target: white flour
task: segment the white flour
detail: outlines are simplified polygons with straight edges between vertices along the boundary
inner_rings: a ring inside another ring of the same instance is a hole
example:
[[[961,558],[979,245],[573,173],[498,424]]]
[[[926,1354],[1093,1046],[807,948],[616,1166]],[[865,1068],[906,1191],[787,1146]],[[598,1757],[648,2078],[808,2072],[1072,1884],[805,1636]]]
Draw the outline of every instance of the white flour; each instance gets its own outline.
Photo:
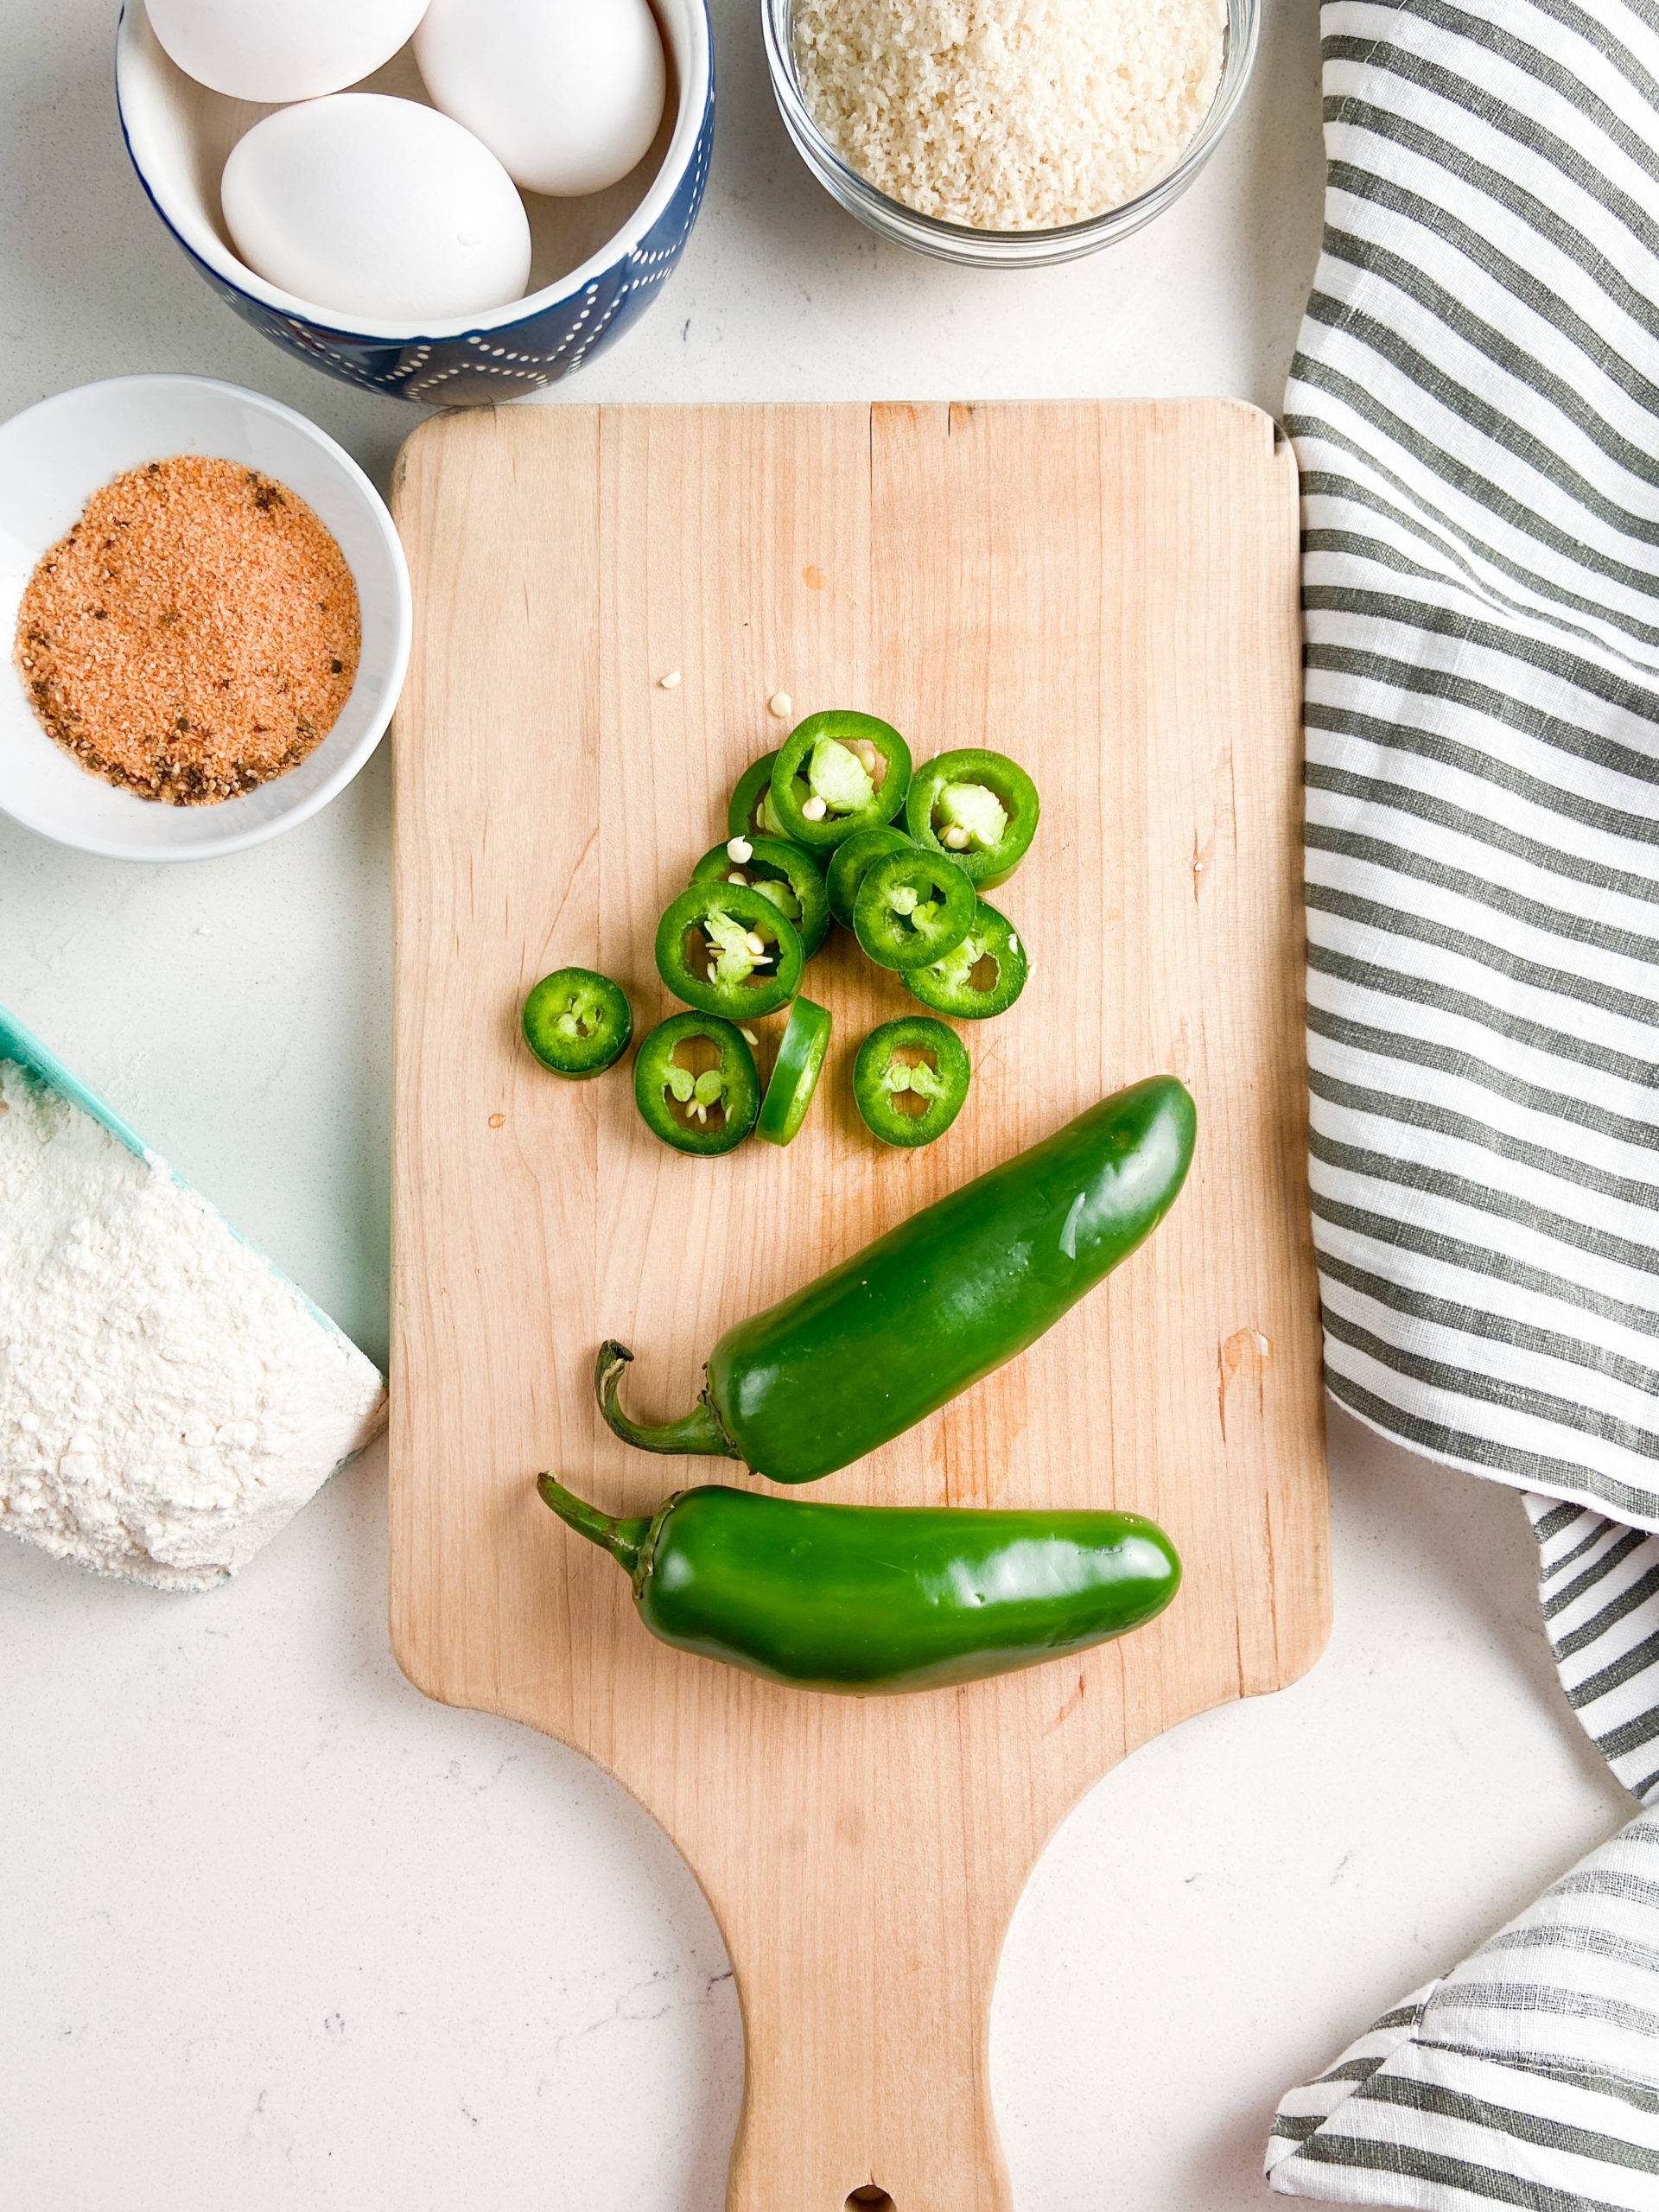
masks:
[[[12,1062],[0,1061],[0,1528],[95,1570],[166,1588],[206,1589],[241,1567],[383,1423],[382,1379],[366,1357],[319,1319],[200,1196],[179,1185],[160,1162],[138,1160],[95,1121]]]

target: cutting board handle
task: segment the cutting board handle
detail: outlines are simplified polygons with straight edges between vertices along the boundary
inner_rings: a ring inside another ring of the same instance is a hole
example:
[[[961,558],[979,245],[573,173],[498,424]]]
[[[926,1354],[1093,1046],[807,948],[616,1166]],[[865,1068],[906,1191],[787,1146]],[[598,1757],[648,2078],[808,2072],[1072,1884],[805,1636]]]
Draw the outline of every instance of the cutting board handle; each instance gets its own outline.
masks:
[[[939,1877],[937,1821],[925,1798],[906,1819],[890,1804],[879,1851],[826,1834],[796,1861],[799,1881],[745,1897],[744,1926],[722,1913],[745,2025],[746,2090],[730,2166],[727,2212],[1013,2212],[1013,2197],[990,2106],[988,2019],[998,1941],[989,1956],[979,1955],[989,1916],[970,1915]]]

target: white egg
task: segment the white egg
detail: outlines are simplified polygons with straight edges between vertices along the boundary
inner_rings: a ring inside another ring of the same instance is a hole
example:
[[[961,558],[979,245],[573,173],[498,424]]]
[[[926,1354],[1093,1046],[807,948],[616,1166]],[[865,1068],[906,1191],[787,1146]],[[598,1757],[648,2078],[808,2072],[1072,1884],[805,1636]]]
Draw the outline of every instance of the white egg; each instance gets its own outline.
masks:
[[[521,296],[528,282],[531,247],[526,212],[511,179],[493,154],[459,124],[423,105],[381,95],[347,92],[281,109],[254,125],[231,152],[220,184],[224,218],[236,250],[257,275],[308,303],[373,321],[419,322],[497,308]]]
[[[427,0],[146,0],[149,21],[162,48],[181,70],[211,89],[236,99],[270,104],[308,99],[341,90],[381,67],[408,41],[423,13]]]
[[[665,97],[666,73],[661,35],[647,0],[431,0],[415,38],[416,58],[435,105],[471,130],[495,153],[520,187],[542,194],[573,196],[600,191],[626,175],[645,156],[660,124]]]

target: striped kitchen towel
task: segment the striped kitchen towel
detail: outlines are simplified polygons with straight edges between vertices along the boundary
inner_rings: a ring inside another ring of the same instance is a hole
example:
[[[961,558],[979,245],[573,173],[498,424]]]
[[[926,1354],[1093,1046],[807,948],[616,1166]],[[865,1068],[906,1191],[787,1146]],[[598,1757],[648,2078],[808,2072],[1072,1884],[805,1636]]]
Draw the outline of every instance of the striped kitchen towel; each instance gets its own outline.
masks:
[[[1625,2070],[1630,2052],[1659,2035],[1659,1812],[1646,1813],[1563,1878],[1529,1912],[1450,1974],[1387,2012],[1320,2080],[1286,2099],[1274,2124],[1267,2169],[1274,2186],[1290,2194],[1393,2206],[1509,2204],[1550,2212],[1649,2212],[1659,2188],[1659,2107],[1650,2058],[1646,2077]]]
[[[1269,2144],[1268,2176],[1281,2192],[1389,2206],[1659,2209],[1659,0],[1327,0],[1322,13],[1328,179],[1325,246],[1286,402],[1305,490],[1306,872],[1312,1192],[1331,1391],[1363,1420],[1438,1460],[1520,1488],[1539,1540],[1545,1618],[1569,1701],[1645,1813],[1459,1968],[1388,2012],[1320,2081],[1286,2098]]]
[[[1567,1694],[1627,1787],[1650,1794],[1651,1808],[1556,1884],[1541,1900],[1444,1979],[1401,2000],[1315,2082],[1283,2098],[1268,2141],[1267,2174],[1284,2194],[1389,2207],[1522,2206],[1529,2212],[1652,2212],[1659,2203],[1659,1777],[1651,1773],[1659,1663],[1659,1539],[1590,1510],[1529,1494],[1525,1502],[1540,1541],[1545,1618]]]

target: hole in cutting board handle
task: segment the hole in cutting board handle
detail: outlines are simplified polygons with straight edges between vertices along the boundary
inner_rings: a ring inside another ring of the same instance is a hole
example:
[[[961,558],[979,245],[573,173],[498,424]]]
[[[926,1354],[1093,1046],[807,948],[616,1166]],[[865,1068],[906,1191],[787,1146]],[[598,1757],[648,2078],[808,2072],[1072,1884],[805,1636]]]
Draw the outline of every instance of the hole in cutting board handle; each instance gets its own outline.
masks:
[[[844,2212],[896,2212],[894,2201],[887,2192],[877,2183],[873,2181],[854,2189],[846,2198]]]

